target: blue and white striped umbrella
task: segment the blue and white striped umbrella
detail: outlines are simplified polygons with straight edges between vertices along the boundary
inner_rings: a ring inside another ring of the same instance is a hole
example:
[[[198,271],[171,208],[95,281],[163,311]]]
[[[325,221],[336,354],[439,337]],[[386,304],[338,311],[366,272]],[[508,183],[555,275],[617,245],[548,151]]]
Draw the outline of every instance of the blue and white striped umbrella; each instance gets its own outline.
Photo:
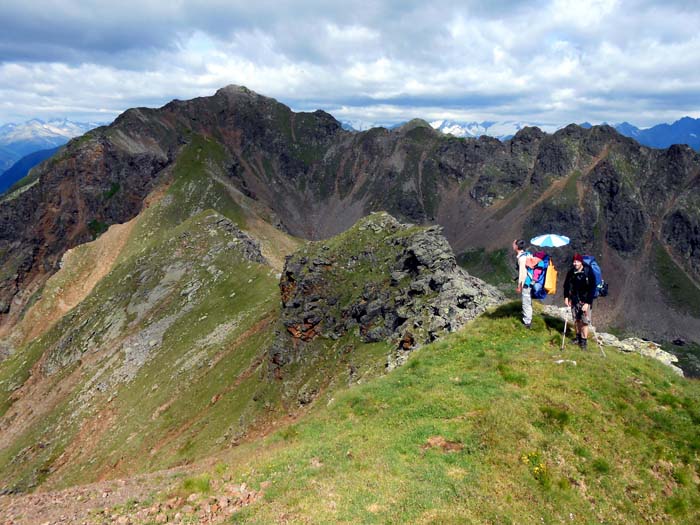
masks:
[[[560,247],[569,244],[570,238],[562,235],[554,234],[545,234],[534,237],[530,241],[530,243],[536,246],[543,247]]]

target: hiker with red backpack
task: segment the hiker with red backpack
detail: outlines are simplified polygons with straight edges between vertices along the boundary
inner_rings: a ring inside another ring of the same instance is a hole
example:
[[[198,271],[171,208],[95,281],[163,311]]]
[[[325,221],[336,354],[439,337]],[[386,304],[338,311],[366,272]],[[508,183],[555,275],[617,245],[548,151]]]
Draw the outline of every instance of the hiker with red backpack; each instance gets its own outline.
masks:
[[[589,326],[591,323],[591,313],[593,301],[597,295],[596,290],[597,285],[596,278],[590,265],[584,265],[584,257],[577,253],[573,256],[572,267],[567,273],[564,284],[564,296],[566,306],[571,308],[573,318],[575,322],[576,338],[576,342],[582,349],[586,349],[589,330]]]

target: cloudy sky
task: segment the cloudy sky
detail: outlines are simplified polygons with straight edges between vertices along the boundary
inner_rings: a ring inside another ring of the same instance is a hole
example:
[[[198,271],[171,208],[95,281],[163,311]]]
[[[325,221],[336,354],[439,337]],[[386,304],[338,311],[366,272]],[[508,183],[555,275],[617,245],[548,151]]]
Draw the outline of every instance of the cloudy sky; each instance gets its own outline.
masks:
[[[639,126],[673,121],[685,115],[700,118],[700,2],[663,0],[442,1],[384,0],[335,2],[316,0],[290,2],[261,0],[121,0],[114,2],[83,0],[0,1],[0,124],[33,118],[67,117],[74,120],[107,122],[131,106],[160,106],[175,98],[183,99],[208,95],[226,84],[239,84],[282,101],[296,110],[326,109],[340,120],[360,120],[387,124],[415,117],[464,121],[515,120],[544,124],[629,121]]]

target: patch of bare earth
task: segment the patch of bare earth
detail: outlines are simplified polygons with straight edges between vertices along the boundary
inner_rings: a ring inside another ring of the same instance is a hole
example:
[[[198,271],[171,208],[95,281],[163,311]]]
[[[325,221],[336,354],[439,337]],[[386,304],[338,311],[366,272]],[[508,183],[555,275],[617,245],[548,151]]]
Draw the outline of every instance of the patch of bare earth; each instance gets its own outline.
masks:
[[[303,244],[303,241],[284,233],[266,221],[258,217],[250,217],[246,219],[247,228],[250,234],[254,236],[261,244],[261,252],[276,272],[281,272],[284,266],[286,255],[293,253]]]
[[[441,436],[431,436],[427,441],[420,449],[424,452],[430,449],[439,449],[446,453],[453,452],[457,452],[461,451],[465,446],[461,443],[447,440]]]
[[[214,456],[195,464],[117,480],[105,481],[58,490],[19,495],[0,495],[0,525],[117,524],[129,525],[161,523],[229,523],[233,515],[241,509],[259,500],[271,483],[265,480],[257,490],[244,483],[235,483],[231,476],[209,476],[215,466],[227,461],[228,451]],[[210,479],[207,494],[186,490],[184,480],[206,473]]]
[[[61,269],[48,280],[45,290],[52,291],[56,294],[47,301],[40,301],[31,307],[18,327],[23,333],[22,344],[45,333],[64,315],[87,297],[102,278],[108,274],[129,237],[137,220],[135,217],[126,223],[114,225],[96,240],[67,251],[63,258]]]
[[[13,405],[0,419],[0,449],[7,447],[30,426],[55,409],[70,393],[75,386],[80,382],[82,372],[79,368],[74,370],[59,382],[51,378],[46,378],[41,372],[41,368],[44,362],[43,356],[32,368],[30,376],[21,387],[12,394]]]

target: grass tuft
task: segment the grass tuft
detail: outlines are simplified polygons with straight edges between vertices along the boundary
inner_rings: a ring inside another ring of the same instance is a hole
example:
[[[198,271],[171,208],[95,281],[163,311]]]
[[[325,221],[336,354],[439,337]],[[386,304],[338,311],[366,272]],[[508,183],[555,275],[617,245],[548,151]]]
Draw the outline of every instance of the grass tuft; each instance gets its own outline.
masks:
[[[590,463],[594,471],[599,474],[607,474],[611,471],[611,467],[607,460],[603,458],[599,458]]]
[[[561,429],[570,422],[570,417],[569,413],[566,409],[562,409],[557,407],[549,406],[541,406],[540,410],[545,419],[547,423]]]
[[[183,490],[189,493],[198,493],[208,495],[211,491],[211,477],[207,474],[203,474],[198,476],[187,478],[182,482],[182,486]]]

